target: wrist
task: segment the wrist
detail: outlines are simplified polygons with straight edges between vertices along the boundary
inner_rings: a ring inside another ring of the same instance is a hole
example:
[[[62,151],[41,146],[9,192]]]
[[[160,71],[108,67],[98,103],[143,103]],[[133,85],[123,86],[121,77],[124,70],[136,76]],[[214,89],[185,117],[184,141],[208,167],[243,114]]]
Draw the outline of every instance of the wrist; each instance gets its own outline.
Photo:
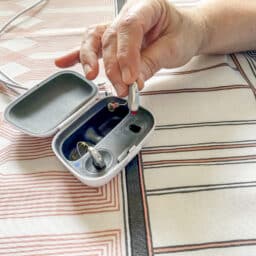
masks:
[[[186,26],[187,28],[187,33],[188,33],[190,37],[191,43],[194,47],[195,56],[198,55],[205,53],[208,43],[209,34],[209,30],[207,25],[206,18],[200,11],[198,8],[194,8],[189,10],[184,10],[184,14],[186,18],[187,22]]]
[[[204,13],[200,8],[194,8],[193,11],[195,13],[195,17],[197,25],[198,34],[200,34],[199,39],[200,37],[200,42],[198,46],[198,55],[207,53],[207,49],[209,44],[210,30],[208,25],[207,18]]]
[[[184,31],[186,31],[186,36],[187,40],[189,40],[190,47],[193,51],[194,52],[194,56],[199,55],[205,53],[205,50],[208,44],[208,37],[209,31],[206,20],[205,16],[201,13],[199,9],[195,7],[196,8],[190,9],[181,9],[180,12],[181,13],[183,17],[183,21]]]

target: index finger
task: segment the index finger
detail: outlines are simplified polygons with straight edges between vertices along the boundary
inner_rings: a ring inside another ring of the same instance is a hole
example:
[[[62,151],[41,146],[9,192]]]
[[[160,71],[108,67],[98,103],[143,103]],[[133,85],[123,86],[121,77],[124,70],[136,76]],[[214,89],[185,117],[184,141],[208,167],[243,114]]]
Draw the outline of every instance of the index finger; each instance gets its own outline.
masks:
[[[55,59],[55,64],[57,67],[64,68],[72,66],[80,62],[80,56],[79,58],[80,52],[80,50],[76,50],[74,51],[69,53],[65,55]]]
[[[161,14],[162,6],[156,1],[146,1],[136,4],[129,8],[127,10],[116,22],[114,22],[117,29],[117,58],[122,74],[122,79],[124,83],[129,84],[133,83],[138,78],[140,70],[140,54],[144,37],[149,31],[153,31],[155,26],[161,19]]]

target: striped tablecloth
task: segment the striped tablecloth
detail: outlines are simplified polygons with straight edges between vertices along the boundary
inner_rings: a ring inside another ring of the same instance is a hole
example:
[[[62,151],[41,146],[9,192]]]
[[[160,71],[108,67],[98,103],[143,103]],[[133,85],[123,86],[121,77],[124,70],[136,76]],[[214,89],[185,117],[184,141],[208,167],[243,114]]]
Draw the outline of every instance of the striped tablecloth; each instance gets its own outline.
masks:
[[[105,186],[97,188],[87,187],[74,178],[58,161],[51,150],[51,138],[34,138],[23,134],[5,122],[1,114],[0,121],[0,256],[82,255],[87,256],[123,256],[127,255],[142,256],[152,255],[197,256],[256,256],[256,104],[255,99],[256,87],[256,70],[255,53],[217,56],[198,56],[183,67],[171,70],[162,70],[151,79],[141,94],[142,104],[154,114],[156,121],[156,129],[138,157],[133,160],[122,173]],[[84,27],[90,24],[111,20],[114,15],[114,3],[110,0],[75,0],[71,1],[49,0],[47,4],[28,13],[0,38],[0,69],[28,87],[32,86],[58,70],[53,63],[53,59],[72,48],[79,46]],[[11,16],[33,2],[29,0],[2,0],[0,4],[0,23],[4,23]],[[1,84],[0,89],[0,112],[2,113],[14,95]],[[81,66],[76,66],[74,70],[82,72]],[[99,75],[104,79],[104,71]]]

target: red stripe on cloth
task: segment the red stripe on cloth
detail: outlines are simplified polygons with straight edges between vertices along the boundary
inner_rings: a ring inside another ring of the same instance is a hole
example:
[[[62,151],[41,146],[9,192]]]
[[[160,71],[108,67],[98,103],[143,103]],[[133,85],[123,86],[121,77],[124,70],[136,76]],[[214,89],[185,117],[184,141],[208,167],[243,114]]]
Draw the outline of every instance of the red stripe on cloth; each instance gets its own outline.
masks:
[[[256,143],[240,143],[238,144],[222,144],[216,145],[198,146],[189,146],[183,147],[165,148],[154,148],[146,149],[142,150],[143,155],[157,154],[166,153],[186,152],[196,151],[213,150],[224,149],[243,148],[252,147],[256,147]]]
[[[106,185],[95,189],[96,188],[91,189],[78,181],[73,177],[73,180],[61,180],[61,175],[59,181],[57,179],[52,182],[47,182],[49,179],[48,172],[46,172],[47,177],[45,181],[43,180],[43,176],[40,176],[40,182],[36,183],[33,175],[33,183],[29,185],[27,181],[21,180],[22,176],[13,176],[13,183],[9,180],[8,185],[0,188],[1,199],[0,210],[0,218],[19,218],[42,216],[72,215],[77,214],[89,214],[99,212],[120,211],[120,199],[118,181],[118,177],[116,177]],[[26,175],[26,179],[29,174]],[[19,181],[17,185],[17,180]]]
[[[86,253],[83,255],[93,255],[94,252],[97,255],[103,255],[120,256],[122,255],[121,244],[121,229],[114,229],[112,230],[107,230],[96,232],[81,233],[61,234],[52,235],[50,234],[41,235],[25,236],[14,236],[16,237],[9,236],[4,238],[0,238],[0,255],[13,255],[17,256],[26,254],[26,256],[35,255],[55,255],[64,255],[66,254],[71,255],[79,253]],[[105,252],[105,255],[100,253]]]
[[[186,159],[168,160],[150,161],[143,162],[144,166],[152,166],[160,164],[169,164],[188,163],[200,163],[219,162],[227,162],[243,160],[252,160],[256,159],[256,155],[248,155],[246,156],[239,156],[223,157],[209,158],[191,159]]]
[[[141,92],[140,95],[142,96],[155,95],[164,94],[189,93],[205,92],[216,91],[226,90],[241,89],[250,89],[250,86],[244,85],[229,85],[225,86],[221,86],[206,88],[187,88],[179,89],[165,90],[149,91]]]
[[[179,245],[175,246],[170,246],[154,248],[154,253],[171,253],[175,252],[190,251],[206,249],[222,248],[229,247],[241,246],[256,245],[256,239],[247,239],[249,240],[243,239],[245,240],[241,240],[225,241],[213,242],[198,244]]]

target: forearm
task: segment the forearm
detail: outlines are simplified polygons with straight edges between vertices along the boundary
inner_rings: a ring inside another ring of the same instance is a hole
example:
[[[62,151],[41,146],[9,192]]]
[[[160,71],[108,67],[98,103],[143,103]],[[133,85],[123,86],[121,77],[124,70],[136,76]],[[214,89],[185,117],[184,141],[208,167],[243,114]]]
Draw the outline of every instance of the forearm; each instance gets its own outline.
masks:
[[[256,50],[256,0],[230,0],[226,1],[222,0],[206,0],[194,10],[200,19],[201,18],[204,25],[202,26],[201,33],[203,33],[203,37],[202,44],[199,50],[199,54],[229,53],[247,50]]]

